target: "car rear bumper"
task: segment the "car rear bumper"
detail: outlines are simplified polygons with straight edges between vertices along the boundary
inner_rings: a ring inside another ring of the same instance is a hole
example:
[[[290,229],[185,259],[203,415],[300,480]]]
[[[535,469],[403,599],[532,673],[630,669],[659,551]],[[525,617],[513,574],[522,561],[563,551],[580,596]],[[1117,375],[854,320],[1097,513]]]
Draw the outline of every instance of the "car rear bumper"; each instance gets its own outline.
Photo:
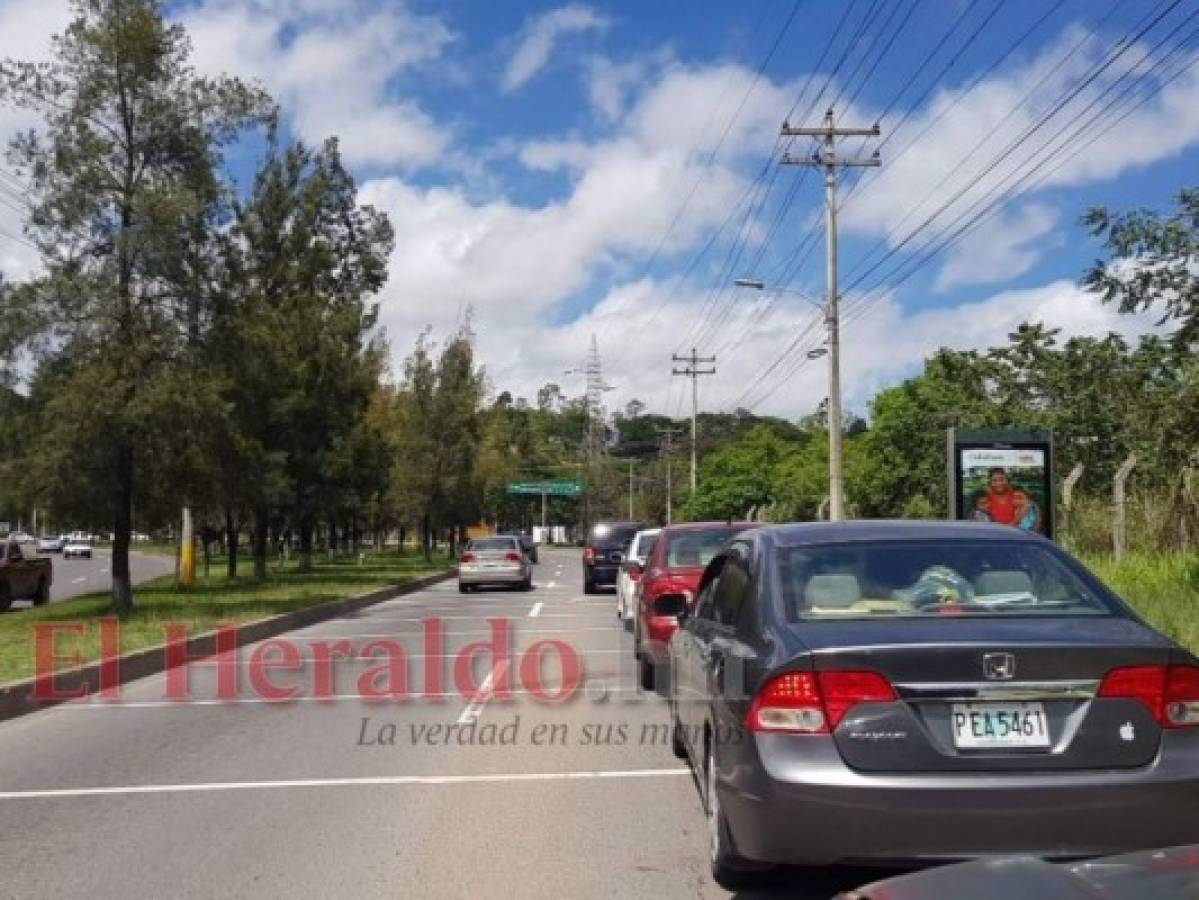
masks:
[[[1167,734],[1157,762],[1143,769],[1097,773],[1056,773],[944,775],[866,775],[845,767],[830,738],[759,734],[732,751],[732,765],[722,765],[721,798],[738,852],[753,860],[782,864],[885,863],[952,860],[995,855],[1028,854],[1050,858],[1075,858],[1199,842],[1199,734]],[[757,764],[746,765],[745,753],[760,757]],[[796,754],[796,742],[808,743]]]
[[[459,569],[459,581],[463,584],[523,583],[529,575],[521,566],[501,567],[483,569]]]

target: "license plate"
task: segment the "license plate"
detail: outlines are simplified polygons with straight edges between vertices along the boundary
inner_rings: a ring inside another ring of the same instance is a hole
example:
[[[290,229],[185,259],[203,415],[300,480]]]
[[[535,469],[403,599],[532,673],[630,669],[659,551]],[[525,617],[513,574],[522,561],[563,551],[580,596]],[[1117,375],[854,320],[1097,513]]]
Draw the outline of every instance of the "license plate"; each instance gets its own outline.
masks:
[[[1044,748],[1050,745],[1048,726],[1042,703],[1033,702],[953,704],[951,721],[955,746],[960,749]]]

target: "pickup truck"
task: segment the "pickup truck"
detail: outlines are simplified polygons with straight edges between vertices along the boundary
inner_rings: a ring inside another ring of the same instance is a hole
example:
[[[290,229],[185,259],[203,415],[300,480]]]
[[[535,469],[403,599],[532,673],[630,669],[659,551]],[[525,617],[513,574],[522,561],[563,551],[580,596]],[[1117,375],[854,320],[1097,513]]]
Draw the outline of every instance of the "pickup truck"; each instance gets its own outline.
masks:
[[[6,611],[15,599],[28,599],[38,606],[48,603],[52,581],[52,563],[48,558],[28,557],[23,552],[20,544],[11,540],[0,541],[0,612]]]

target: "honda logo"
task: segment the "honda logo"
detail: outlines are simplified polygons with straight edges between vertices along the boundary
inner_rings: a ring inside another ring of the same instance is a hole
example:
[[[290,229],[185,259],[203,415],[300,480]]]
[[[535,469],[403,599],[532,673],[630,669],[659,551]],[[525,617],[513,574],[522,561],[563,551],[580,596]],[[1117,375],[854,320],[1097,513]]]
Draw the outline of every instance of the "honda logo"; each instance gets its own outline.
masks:
[[[1011,680],[1015,677],[1016,669],[1015,656],[1011,653],[1002,652],[998,653],[988,653],[983,656],[983,673],[988,680],[1001,681]]]

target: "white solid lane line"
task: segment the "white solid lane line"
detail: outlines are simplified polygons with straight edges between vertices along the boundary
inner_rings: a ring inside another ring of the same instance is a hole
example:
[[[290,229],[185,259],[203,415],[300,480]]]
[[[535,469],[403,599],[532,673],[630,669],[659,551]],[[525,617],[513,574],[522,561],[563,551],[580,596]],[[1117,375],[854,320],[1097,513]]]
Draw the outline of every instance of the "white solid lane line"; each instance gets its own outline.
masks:
[[[422,632],[354,632],[341,634],[321,633],[306,633],[296,637],[305,640],[328,640],[366,638],[388,638],[421,637]],[[531,634],[551,634],[566,637],[577,632],[607,632],[617,634],[621,633],[622,629],[619,623],[607,626],[593,626],[538,629],[521,627],[514,632],[519,636]],[[487,630],[471,630],[467,631],[444,631],[444,637],[464,637],[491,636],[494,632]],[[408,658],[420,658],[414,656]]]
[[[409,701],[379,701],[367,700],[359,694],[333,694],[326,697],[300,696],[285,700],[276,700],[259,697],[241,697],[230,699],[205,699],[126,701],[113,702],[91,698],[59,704],[55,711],[76,710],[162,709],[196,707],[243,706],[284,706],[297,703],[328,705],[358,701],[371,709],[411,706],[415,704],[466,699],[462,695],[454,693],[418,694]],[[604,699],[624,695],[635,695],[653,701],[641,688],[604,685],[602,689]],[[535,692],[524,689],[510,689],[507,693],[514,697],[532,696],[548,691],[555,692],[561,689],[561,685],[544,685],[542,691]],[[587,692],[593,689],[580,687],[575,694],[581,699],[592,699]]]
[[[0,800],[72,798],[97,796],[218,792],[222,791],[325,787],[485,784],[532,782],[605,780],[690,776],[690,770],[682,768],[660,768],[656,769],[530,773],[506,773],[463,775],[441,775],[383,776],[352,778],[306,779],[272,781],[142,785],[15,791],[0,791]]]
[[[527,617],[538,617],[540,614],[543,607],[543,602],[537,602],[530,610]]]

